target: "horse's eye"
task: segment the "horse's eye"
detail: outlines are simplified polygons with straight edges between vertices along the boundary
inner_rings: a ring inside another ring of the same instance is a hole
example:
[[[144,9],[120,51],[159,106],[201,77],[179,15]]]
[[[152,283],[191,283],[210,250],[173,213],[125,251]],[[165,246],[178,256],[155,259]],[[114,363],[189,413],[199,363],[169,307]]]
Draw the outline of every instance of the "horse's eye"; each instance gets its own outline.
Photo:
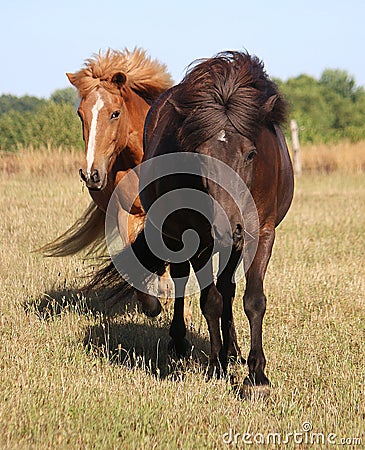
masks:
[[[252,161],[255,157],[257,153],[255,150],[253,150],[249,152],[246,157],[246,161],[248,162]]]
[[[120,111],[116,110],[118,111],[115,111],[112,113],[110,118],[111,120],[114,119],[118,118],[120,114]]]

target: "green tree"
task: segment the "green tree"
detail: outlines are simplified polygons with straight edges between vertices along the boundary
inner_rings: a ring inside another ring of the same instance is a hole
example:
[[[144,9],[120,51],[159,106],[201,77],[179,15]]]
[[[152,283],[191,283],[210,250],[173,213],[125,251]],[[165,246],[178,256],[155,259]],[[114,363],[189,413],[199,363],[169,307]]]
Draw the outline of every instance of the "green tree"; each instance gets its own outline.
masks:
[[[40,99],[36,97],[27,95],[22,97],[19,97],[5,94],[0,96],[0,115],[8,113],[11,111],[27,112],[36,111],[43,105],[46,103],[46,99]]]
[[[59,89],[55,90],[50,97],[50,100],[53,101],[58,104],[64,103],[72,105],[73,107],[77,107],[79,100],[78,94],[76,89],[72,87],[67,87],[69,88]]]
[[[331,92],[338,95],[344,99],[349,99],[352,101],[356,101],[357,94],[364,89],[356,87],[356,83],[354,77],[350,75],[347,71],[343,70],[335,69],[325,69],[322,74],[319,80],[319,85],[323,86],[326,92]]]
[[[357,87],[354,78],[345,71],[334,69],[326,69],[318,80],[307,75],[302,75],[289,79],[285,82],[278,82],[291,107],[290,113],[291,117],[296,119],[301,129],[301,142],[320,142],[337,141],[341,139],[350,139],[354,141],[365,138],[365,90],[361,87]]]
[[[301,140],[307,142],[313,142],[317,140],[318,136],[326,134],[332,125],[333,119],[333,114],[325,99],[321,88],[316,79],[308,75],[302,74],[297,77],[288,79],[282,86],[282,91],[286,97],[289,103],[291,117],[295,117],[301,128]]]

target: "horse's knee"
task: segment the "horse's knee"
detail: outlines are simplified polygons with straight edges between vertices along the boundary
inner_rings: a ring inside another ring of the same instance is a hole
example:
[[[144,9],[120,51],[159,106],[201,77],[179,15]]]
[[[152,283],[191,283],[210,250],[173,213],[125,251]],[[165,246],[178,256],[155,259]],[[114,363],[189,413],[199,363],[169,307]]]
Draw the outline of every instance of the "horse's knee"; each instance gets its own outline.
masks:
[[[266,297],[262,292],[258,294],[245,294],[243,298],[243,304],[245,313],[249,320],[256,318],[262,318],[265,313],[266,309]]]

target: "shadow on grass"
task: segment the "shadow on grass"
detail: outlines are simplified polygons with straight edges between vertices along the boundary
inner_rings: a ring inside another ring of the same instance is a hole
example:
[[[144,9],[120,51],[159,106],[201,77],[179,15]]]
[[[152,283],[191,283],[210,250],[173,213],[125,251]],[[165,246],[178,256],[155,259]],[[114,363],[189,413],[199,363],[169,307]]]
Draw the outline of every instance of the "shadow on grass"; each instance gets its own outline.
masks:
[[[41,319],[46,320],[58,316],[66,312],[71,312],[82,315],[103,315],[107,317],[111,317],[117,315],[121,315],[141,308],[134,294],[127,297],[123,297],[116,299],[104,300],[108,297],[106,289],[102,292],[89,292],[87,296],[78,289],[71,289],[62,288],[58,289],[52,289],[43,294],[39,298],[27,300],[22,304],[27,313],[33,313]]]
[[[84,339],[84,346],[91,357],[131,370],[136,369],[144,371],[149,375],[161,379],[166,379],[172,381],[182,381],[188,372],[206,376],[208,367],[210,345],[209,340],[203,338],[194,332],[188,332],[186,336],[191,345],[191,353],[184,359],[179,359],[174,356],[169,349],[170,340],[168,326],[157,323],[154,319],[149,319],[149,323],[143,324],[130,322],[124,323],[117,322],[117,318],[112,318],[87,328]],[[224,376],[230,387],[232,394],[237,398],[248,400],[257,400],[266,398],[270,389],[266,386],[255,388],[242,381],[248,376],[244,359],[229,363],[229,370]]]
[[[168,348],[170,340],[169,333],[169,320],[165,311],[156,319],[148,319],[142,312],[135,295],[118,299],[105,300],[107,292],[91,292],[86,296],[77,289],[60,288],[50,290],[38,298],[28,300],[22,304],[26,312],[34,314],[42,320],[50,320],[68,313],[90,316],[94,317],[93,321],[99,323],[90,325],[86,329],[83,343],[88,354],[95,358],[131,369],[135,368],[144,370],[151,375],[163,379],[167,377],[180,379],[187,370],[205,371],[208,365],[208,356],[210,347],[209,340],[203,338],[194,332],[188,332],[187,338],[192,345],[191,355],[185,360],[179,360],[173,357]],[[136,323],[136,317],[139,322],[145,323]]]
[[[135,368],[144,370],[151,375],[162,379],[167,378],[180,379],[186,370],[194,370],[205,371],[208,365],[209,341],[194,333],[188,333],[187,338],[192,345],[191,351],[187,359],[183,360],[176,359],[169,350],[169,344],[170,340],[168,326],[154,323],[153,319],[146,324],[139,324],[131,322],[121,323],[113,319],[109,319],[100,324],[88,327],[84,340],[85,347],[92,357],[106,359],[111,363],[131,369]]]

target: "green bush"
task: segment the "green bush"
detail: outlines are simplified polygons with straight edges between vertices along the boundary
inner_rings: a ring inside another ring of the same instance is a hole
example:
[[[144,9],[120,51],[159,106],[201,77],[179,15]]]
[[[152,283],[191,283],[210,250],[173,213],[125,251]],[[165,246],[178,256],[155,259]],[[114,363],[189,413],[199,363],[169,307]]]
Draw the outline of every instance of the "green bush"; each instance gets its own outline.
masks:
[[[56,103],[53,101],[48,101],[36,111],[30,112],[20,112],[14,110],[0,116],[0,149],[8,151],[14,151],[20,146],[30,146],[37,148],[48,145],[83,148],[82,133],[81,123],[76,114],[73,106],[66,102]]]

